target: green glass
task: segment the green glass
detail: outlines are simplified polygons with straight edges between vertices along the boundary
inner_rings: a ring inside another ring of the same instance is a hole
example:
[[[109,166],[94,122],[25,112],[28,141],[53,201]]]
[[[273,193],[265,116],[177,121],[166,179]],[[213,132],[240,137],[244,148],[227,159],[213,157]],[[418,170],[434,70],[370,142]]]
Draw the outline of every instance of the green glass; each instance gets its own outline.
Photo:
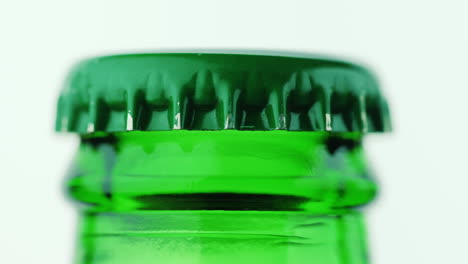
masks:
[[[276,130],[269,131],[207,130],[176,130],[172,131],[136,131],[109,133],[100,132],[83,135],[67,184],[69,195],[80,204],[81,228],[76,264],[152,264],[157,263],[172,264],[252,263],[287,264],[311,263],[322,264],[368,264],[363,217],[360,209],[376,195],[376,185],[370,174],[362,146],[362,132],[333,133],[317,131],[311,132]]]

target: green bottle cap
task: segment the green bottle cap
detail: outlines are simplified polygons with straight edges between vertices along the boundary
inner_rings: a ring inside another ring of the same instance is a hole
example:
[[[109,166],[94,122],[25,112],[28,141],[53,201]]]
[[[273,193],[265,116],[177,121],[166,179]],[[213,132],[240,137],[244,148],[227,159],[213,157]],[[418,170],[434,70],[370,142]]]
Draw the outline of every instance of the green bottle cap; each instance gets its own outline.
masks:
[[[172,130],[176,129],[199,130],[220,130],[224,129],[257,130],[325,131],[334,132],[381,132],[390,130],[390,120],[386,101],[380,92],[375,77],[364,68],[347,62],[315,58],[259,55],[201,53],[157,53],[153,54],[134,54],[100,57],[86,60],[78,64],[69,75],[59,98],[56,125],[56,130],[83,133],[104,132]]]

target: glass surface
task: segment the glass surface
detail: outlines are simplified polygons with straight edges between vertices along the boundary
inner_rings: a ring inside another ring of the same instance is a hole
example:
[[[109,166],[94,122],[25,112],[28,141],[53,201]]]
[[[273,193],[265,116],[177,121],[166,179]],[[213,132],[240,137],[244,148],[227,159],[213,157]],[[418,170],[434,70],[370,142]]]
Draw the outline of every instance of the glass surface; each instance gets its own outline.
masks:
[[[260,263],[283,264],[307,263],[330,264],[367,264],[363,218],[359,209],[376,195],[376,185],[370,176],[364,156],[360,133],[345,133],[269,131],[182,131],[126,132],[107,134],[95,134],[83,136],[67,185],[69,195],[78,202],[82,220],[77,264],[162,263],[198,263],[202,264],[219,263]]]

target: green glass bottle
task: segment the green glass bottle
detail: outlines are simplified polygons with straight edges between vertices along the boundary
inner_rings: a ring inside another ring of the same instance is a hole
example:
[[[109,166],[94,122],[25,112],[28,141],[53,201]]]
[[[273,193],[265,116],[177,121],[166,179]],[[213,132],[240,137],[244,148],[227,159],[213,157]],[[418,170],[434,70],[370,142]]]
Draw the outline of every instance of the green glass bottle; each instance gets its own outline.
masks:
[[[68,193],[78,203],[81,218],[77,264],[147,264],[151,263],[178,264],[250,263],[287,264],[311,263],[324,264],[368,264],[362,207],[373,199],[377,188],[367,164],[362,146],[363,134],[370,132],[384,132],[390,129],[387,105],[373,76],[361,66],[333,60],[279,56],[230,54],[160,53],[121,55],[89,59],[77,65],[69,76],[59,99],[56,130],[79,133],[81,142],[67,182]]]

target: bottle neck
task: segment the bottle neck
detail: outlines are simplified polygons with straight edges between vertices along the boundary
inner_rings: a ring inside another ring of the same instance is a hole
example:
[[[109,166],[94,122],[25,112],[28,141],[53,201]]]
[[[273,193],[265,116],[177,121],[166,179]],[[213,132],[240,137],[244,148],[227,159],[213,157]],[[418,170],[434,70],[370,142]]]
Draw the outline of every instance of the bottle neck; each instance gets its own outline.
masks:
[[[158,263],[196,264],[233,263],[255,264],[259,263],[286,264],[319,263],[324,264],[367,263],[366,250],[361,213],[351,208],[369,202],[375,194],[375,184],[368,176],[359,134],[332,134],[315,132],[257,131],[162,131],[156,132],[134,132],[84,136],[68,184],[70,195],[76,200],[87,205],[81,209],[81,233],[77,263],[83,264]]]

